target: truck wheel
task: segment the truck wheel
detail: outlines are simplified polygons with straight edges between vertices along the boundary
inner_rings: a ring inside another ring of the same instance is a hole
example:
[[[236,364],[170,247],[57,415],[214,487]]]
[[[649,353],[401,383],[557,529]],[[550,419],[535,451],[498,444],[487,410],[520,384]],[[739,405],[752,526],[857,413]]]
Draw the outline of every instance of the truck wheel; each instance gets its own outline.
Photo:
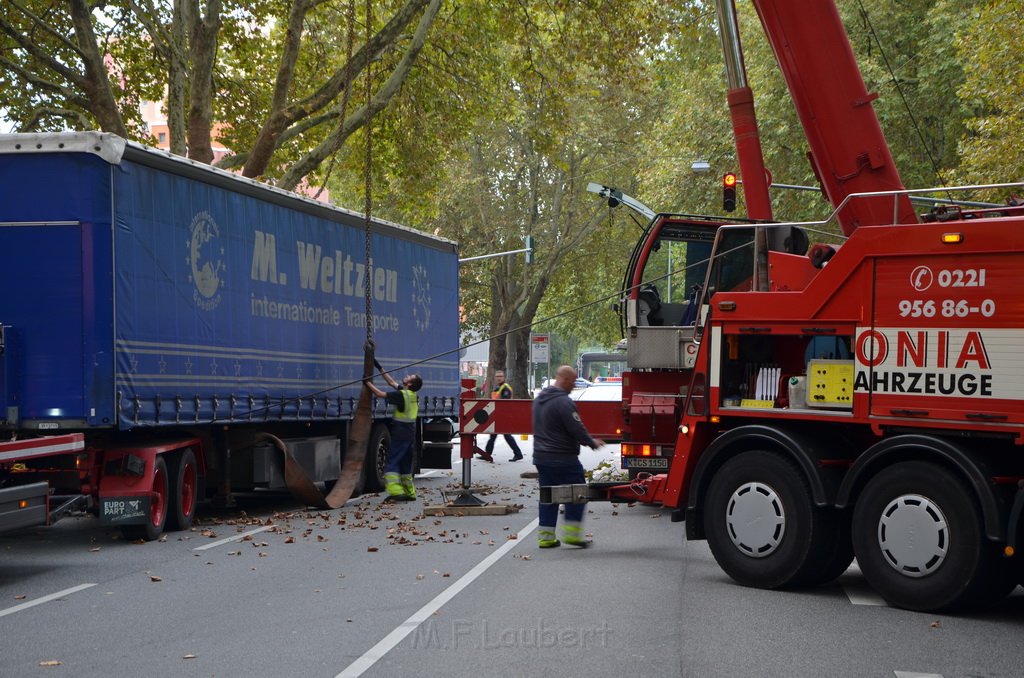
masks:
[[[198,484],[198,476],[197,465],[194,452],[190,447],[176,453],[169,458],[173,472],[170,477],[170,485],[168,523],[168,530],[187,530],[191,528],[193,521],[197,502]]]
[[[930,611],[966,605],[984,605],[1008,594],[1014,585],[1007,564],[999,559],[997,548],[984,536],[981,512],[970,491],[958,477],[946,469],[926,462],[910,461],[893,465],[870,480],[855,505],[852,526],[854,551],[865,578],[881,596],[893,605],[917,611]]]
[[[156,539],[163,533],[167,519],[167,511],[169,495],[169,482],[166,462],[162,454],[154,457],[153,480],[149,515],[145,524],[127,525],[121,528],[123,536],[127,539],[133,541],[140,540],[151,541]]]
[[[384,472],[390,448],[390,434],[385,423],[375,423],[371,431],[367,451],[367,456],[364,466],[365,481],[364,486],[365,491],[369,493],[380,492],[385,488]]]
[[[762,588],[783,588],[824,582],[824,577],[834,578],[849,564],[841,543],[842,536],[836,511],[814,508],[808,484],[794,463],[779,455],[764,451],[748,451],[729,459],[714,475],[709,486],[703,512],[706,534],[711,551],[722,569],[736,581],[744,585]]]

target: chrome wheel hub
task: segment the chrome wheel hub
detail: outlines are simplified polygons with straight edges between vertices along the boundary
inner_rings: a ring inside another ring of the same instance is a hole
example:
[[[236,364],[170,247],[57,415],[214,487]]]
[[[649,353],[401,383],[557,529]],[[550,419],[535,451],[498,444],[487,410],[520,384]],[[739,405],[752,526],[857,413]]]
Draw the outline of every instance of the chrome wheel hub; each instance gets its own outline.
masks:
[[[935,571],[944,562],[949,546],[949,528],[945,517],[938,505],[922,495],[903,495],[890,502],[880,516],[878,527],[878,542],[887,563],[903,575],[915,578],[923,577]]]
[[[755,558],[766,557],[775,551],[780,544],[785,532],[785,513],[781,499],[771,487],[759,482],[749,482],[737,488],[730,498],[726,510],[726,524],[731,541],[742,553]]]

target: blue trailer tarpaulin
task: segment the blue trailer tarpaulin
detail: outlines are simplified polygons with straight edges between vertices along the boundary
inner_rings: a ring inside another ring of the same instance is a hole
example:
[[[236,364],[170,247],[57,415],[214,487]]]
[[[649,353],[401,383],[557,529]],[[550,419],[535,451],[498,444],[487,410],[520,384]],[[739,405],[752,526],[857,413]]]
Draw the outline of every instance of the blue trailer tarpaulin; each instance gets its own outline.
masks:
[[[23,224],[6,231],[3,260],[23,265],[0,275],[5,286],[15,284],[18,270],[35,283],[22,299],[0,310],[0,323],[26,328],[21,340],[27,363],[23,403],[23,418],[46,418],[53,409],[100,426],[116,417],[121,427],[218,420],[348,418],[359,392],[366,327],[365,284],[370,286],[376,353],[387,370],[426,360],[412,369],[425,378],[420,400],[458,397],[458,267],[455,243],[380,221],[373,222],[370,266],[366,266],[363,216],[322,205],[221,172],[128,144],[119,162],[80,152],[0,155],[0,178],[16,197],[5,201],[0,221]],[[26,251],[61,264],[64,280],[27,272]],[[57,317],[38,309],[57,309]]]

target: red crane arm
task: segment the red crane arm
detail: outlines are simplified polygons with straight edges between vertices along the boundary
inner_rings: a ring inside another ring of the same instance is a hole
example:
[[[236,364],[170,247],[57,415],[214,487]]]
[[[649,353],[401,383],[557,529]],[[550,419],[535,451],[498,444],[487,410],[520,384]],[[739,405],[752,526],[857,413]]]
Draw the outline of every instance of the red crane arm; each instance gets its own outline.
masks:
[[[810,147],[810,160],[830,202],[836,207],[851,193],[903,190],[904,187],[871,103],[878,96],[867,91],[846,32],[834,3],[830,0],[753,0],[761,22],[782,71]],[[839,218],[847,236],[860,226],[899,223],[917,223],[917,218],[909,199],[903,195],[894,203],[892,198],[859,200],[845,209]]]

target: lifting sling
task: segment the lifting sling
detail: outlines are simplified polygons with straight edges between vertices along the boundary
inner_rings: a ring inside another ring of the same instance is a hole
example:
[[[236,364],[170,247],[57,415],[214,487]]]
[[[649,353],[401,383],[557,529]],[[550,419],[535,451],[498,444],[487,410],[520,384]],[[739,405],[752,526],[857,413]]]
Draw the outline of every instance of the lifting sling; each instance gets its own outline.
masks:
[[[283,441],[267,434],[261,434],[280,450],[284,459],[285,483],[295,497],[309,506],[320,508],[340,508],[360,489],[360,482],[363,477],[369,438],[373,423],[371,407],[372,395],[364,382],[349,431],[340,476],[326,497],[316,486],[299,463],[292,457]],[[368,271],[372,255],[371,247],[372,167],[372,111],[370,106],[372,98],[372,69],[370,60],[366,67],[366,103],[368,114],[365,128],[366,139],[364,165],[365,206],[364,213],[365,248],[365,264]],[[363,379],[373,377],[375,344],[373,340],[372,301],[369,275],[365,281],[366,339],[364,345]],[[354,0],[349,2],[349,31],[347,68],[352,65],[352,39],[355,29]],[[344,124],[345,110],[353,80],[349,80],[343,97],[338,122],[339,128]],[[371,0],[366,0],[367,46],[370,42],[372,27]]]

